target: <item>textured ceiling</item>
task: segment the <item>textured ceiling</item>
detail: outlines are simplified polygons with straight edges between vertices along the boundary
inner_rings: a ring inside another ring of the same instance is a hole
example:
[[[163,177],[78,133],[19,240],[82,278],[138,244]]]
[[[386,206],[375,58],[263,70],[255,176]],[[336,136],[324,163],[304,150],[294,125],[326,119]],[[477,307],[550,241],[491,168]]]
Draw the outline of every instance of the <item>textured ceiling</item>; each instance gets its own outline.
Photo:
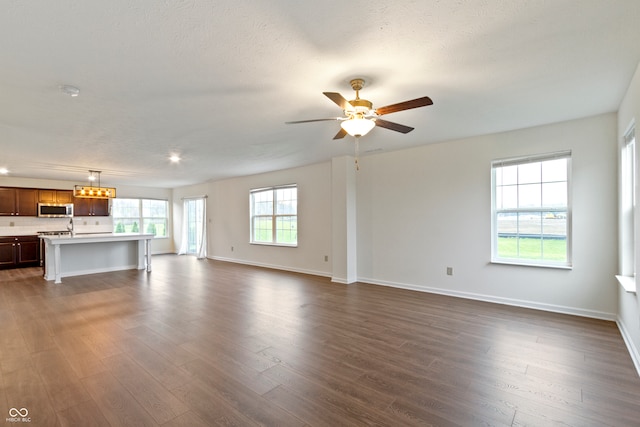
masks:
[[[89,169],[102,170],[102,185],[123,184],[172,187],[326,161],[332,157],[353,153],[353,139],[331,140],[340,127],[335,121],[288,125],[284,121],[341,116],[339,108],[321,94],[333,90],[352,100],[351,77],[364,77],[367,83],[360,95],[380,106],[424,96],[432,97],[434,106],[391,114],[386,119],[417,128],[405,135],[377,127],[360,141],[361,151],[387,151],[474,135],[491,133],[616,111],[640,58],[640,0],[398,0],[391,2],[329,0],[320,2],[224,0],[109,0],[4,0],[0,8],[0,166],[9,169],[11,176],[84,181]],[[61,84],[78,86],[81,95],[73,98],[60,92]],[[171,164],[167,158],[174,152],[183,156],[180,164]]]

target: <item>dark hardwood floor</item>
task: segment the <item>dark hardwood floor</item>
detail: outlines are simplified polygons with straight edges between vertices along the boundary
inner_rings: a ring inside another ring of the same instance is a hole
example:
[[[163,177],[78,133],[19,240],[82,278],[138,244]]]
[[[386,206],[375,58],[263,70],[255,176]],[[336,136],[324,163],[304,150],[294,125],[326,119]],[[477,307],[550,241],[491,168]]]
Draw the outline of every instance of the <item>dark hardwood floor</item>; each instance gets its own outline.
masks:
[[[255,425],[300,426],[424,425],[443,426],[640,426],[640,380],[615,323],[364,284],[339,285],[325,278],[170,255],[153,257],[154,272],[129,271],[65,278],[60,286],[43,280],[39,268],[0,271],[0,422],[6,417],[6,425],[27,425],[10,414],[27,409],[31,426],[251,426]]]

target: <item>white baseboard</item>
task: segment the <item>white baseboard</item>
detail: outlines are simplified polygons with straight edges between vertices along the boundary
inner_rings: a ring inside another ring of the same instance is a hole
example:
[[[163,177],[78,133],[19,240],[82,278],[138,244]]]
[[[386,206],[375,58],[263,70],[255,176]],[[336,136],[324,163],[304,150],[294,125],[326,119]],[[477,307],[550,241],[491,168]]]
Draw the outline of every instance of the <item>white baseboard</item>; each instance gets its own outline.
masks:
[[[423,292],[432,293],[456,297],[475,300],[539,310],[572,315],[599,319],[612,321],[616,321],[617,317],[615,313],[609,313],[593,310],[579,309],[579,308],[520,300],[473,293],[454,291],[446,289],[420,286],[402,283],[374,280],[375,279],[359,278],[359,282]]]
[[[616,322],[620,331],[626,346],[629,352],[637,372],[640,377],[640,350],[634,346],[633,342],[624,324],[619,317]]]
[[[261,263],[237,259],[233,258],[229,258],[216,256],[208,256],[207,258],[220,261],[235,263],[246,265],[261,267],[292,272],[324,277],[332,277],[327,272],[321,271],[312,270],[304,269],[292,268],[288,266],[283,266],[265,263]]]

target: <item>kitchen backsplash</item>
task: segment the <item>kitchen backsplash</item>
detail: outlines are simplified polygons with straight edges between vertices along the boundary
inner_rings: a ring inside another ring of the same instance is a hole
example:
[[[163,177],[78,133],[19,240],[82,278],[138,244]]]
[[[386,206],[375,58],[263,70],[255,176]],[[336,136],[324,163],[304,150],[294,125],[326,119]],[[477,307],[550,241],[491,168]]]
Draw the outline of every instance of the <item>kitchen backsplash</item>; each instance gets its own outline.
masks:
[[[70,218],[46,218],[30,217],[0,216],[0,236],[29,235],[34,235],[42,231],[62,231],[67,230]],[[74,229],[76,233],[90,233],[113,232],[113,224],[112,217],[102,217],[73,217]]]

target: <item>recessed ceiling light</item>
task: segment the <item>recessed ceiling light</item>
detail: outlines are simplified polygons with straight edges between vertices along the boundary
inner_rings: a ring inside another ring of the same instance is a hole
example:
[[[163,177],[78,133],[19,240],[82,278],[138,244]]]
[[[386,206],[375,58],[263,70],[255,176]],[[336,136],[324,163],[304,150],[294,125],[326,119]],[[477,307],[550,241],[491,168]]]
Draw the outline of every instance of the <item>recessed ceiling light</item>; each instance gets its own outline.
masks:
[[[6,168],[0,168],[0,174],[5,175],[9,173],[8,169]]]
[[[74,86],[70,85],[61,85],[60,88],[61,92],[72,97],[76,97],[80,94],[80,89]]]
[[[169,159],[172,163],[176,163],[180,162],[181,159],[179,155],[175,154],[172,154],[169,158]]]

